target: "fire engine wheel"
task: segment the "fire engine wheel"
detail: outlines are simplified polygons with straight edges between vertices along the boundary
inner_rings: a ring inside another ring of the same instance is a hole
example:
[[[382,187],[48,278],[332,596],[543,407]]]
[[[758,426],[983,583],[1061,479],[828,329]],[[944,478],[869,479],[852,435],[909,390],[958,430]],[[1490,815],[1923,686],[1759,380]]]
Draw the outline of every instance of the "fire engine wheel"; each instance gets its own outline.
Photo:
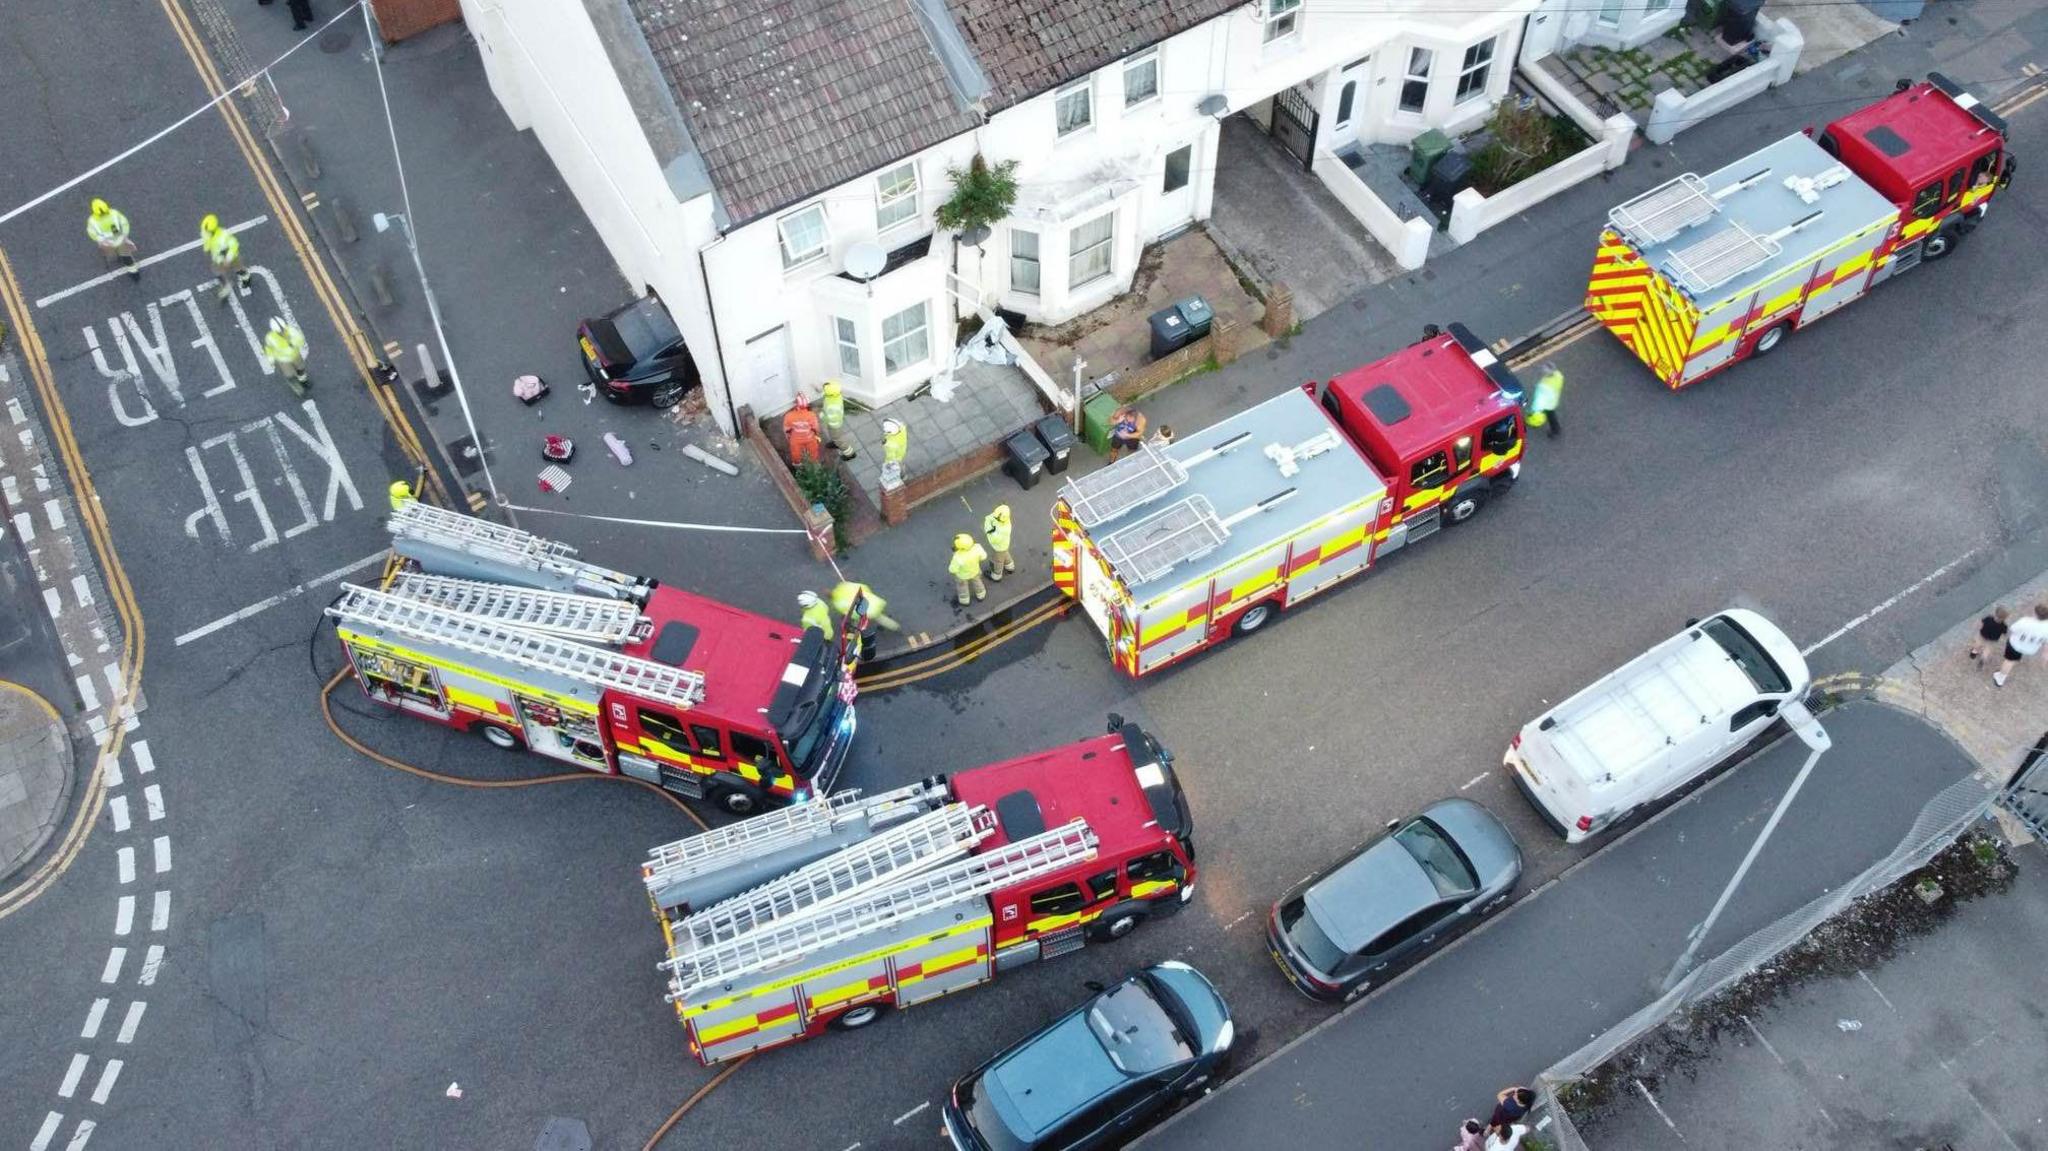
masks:
[[[493,746],[502,750],[518,750],[522,742],[518,736],[508,729],[490,724],[485,724],[480,728],[482,737]]]
[[[1273,609],[1271,603],[1260,603],[1246,610],[1237,620],[1233,626],[1232,633],[1239,636],[1246,635],[1258,630],[1271,620]]]
[[[1780,323],[1766,330],[1759,338],[1753,349],[1752,354],[1758,356],[1767,354],[1781,344],[1790,330],[1788,324]]]
[[[1472,488],[1455,494],[1445,509],[1445,516],[1448,523],[1455,524],[1464,523],[1475,515],[1485,502],[1486,492],[1478,488]]]
[[[1922,255],[1923,261],[1934,261],[1950,255],[1961,239],[1961,231],[1953,221],[1939,228],[1923,242]]]
[[[682,398],[685,392],[684,386],[679,382],[670,382],[656,387],[650,395],[650,404],[657,409],[666,409],[675,406]]]
[[[740,816],[752,815],[760,809],[760,801],[756,796],[748,792],[734,788],[728,788],[719,792],[716,797],[716,802],[720,809],[730,814]]]
[[[885,1005],[877,1003],[870,1003],[854,1007],[834,1018],[829,1025],[833,1028],[844,1031],[853,1031],[867,1027],[880,1019],[885,1010]]]
[[[1089,934],[1094,940],[1104,942],[1122,939],[1135,931],[1145,918],[1145,911],[1137,906],[1127,905],[1113,908],[1089,926]]]

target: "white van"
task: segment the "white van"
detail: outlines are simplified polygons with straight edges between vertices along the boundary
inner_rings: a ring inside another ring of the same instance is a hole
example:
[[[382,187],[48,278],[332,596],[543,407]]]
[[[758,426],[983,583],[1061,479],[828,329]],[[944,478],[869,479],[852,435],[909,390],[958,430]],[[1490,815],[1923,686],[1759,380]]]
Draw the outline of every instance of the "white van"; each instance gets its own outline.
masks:
[[[1781,706],[1804,695],[1811,677],[1800,651],[1780,629],[1753,611],[1730,609],[1698,622],[1564,701],[1519,731],[1503,760],[1518,787],[1566,842],[1578,843],[1627,817],[1631,812],[1690,783],[1748,743],[1776,719]]]

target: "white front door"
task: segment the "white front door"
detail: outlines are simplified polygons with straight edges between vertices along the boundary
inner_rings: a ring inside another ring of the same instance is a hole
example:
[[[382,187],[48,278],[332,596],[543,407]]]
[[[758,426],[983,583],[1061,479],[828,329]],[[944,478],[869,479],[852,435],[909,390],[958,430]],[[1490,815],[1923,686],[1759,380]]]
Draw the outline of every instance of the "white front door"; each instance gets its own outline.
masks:
[[[1152,197],[1148,197],[1144,233],[1147,238],[1157,237],[1185,226],[1193,220],[1195,199],[1194,182],[1203,175],[1199,158],[1202,148],[1199,139],[1166,150]]]
[[[769,415],[784,411],[794,404],[796,389],[786,326],[778,328],[750,339],[744,346],[740,368],[742,384],[735,402],[751,404],[758,414]]]

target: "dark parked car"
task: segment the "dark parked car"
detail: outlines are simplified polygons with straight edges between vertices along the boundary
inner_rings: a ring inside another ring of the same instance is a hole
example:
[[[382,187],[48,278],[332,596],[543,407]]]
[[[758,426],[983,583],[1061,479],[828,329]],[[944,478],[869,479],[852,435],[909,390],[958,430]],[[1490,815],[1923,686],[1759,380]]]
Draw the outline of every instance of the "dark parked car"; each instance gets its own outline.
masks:
[[[649,296],[625,306],[603,318],[585,320],[577,330],[586,373],[602,395],[611,400],[624,403],[650,402],[657,408],[669,408],[702,383],[696,365],[674,321],[659,299]]]
[[[956,1083],[942,1112],[946,1133],[959,1151],[1046,1151],[1120,1146],[1175,1101],[1197,1094],[1213,1080],[1235,1036],[1228,1008],[1208,980],[1188,964],[1169,960],[1137,972],[1035,1034],[990,1059]]]
[[[1522,856],[1508,829],[1484,807],[1468,800],[1453,798],[1437,803],[1412,820],[1391,822],[1387,831],[1282,898],[1269,915],[1268,940],[1272,954],[1296,989],[1316,999],[1352,1001],[1506,904],[1522,869]]]

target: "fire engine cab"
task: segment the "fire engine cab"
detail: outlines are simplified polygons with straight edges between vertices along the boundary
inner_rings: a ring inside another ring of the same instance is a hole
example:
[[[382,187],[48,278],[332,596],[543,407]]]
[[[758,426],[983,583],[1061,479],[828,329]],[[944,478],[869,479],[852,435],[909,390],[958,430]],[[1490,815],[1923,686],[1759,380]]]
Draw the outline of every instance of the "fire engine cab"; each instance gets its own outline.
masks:
[[[1777,346],[1782,340],[1902,272],[1947,255],[1976,228],[2016,170],[2003,119],[1939,73],[1827,126],[1815,140],[1805,133],[1788,136],[1703,177],[1689,172],[1611,210],[1593,268],[1584,307],[1674,390]]]
[[[1486,500],[1507,490],[1519,476],[1524,440],[1520,384],[1506,365],[1462,325],[1454,324],[1383,360],[1289,391],[1163,447],[1148,444],[1104,469],[1067,482],[1053,510],[1054,584],[1079,602],[1106,640],[1115,666],[1132,675],[1144,675],[1231,636],[1259,629],[1280,611],[1364,571],[1380,557],[1473,516]]]
[[[1109,735],[1007,762],[942,776],[870,797],[848,790],[745,820],[654,849],[641,871],[666,943],[670,1001],[688,1034],[691,1052],[706,1065],[836,1028],[854,1029],[873,1022],[886,1007],[915,1005],[989,980],[1012,967],[1125,936],[1150,917],[1174,913],[1191,899],[1195,880],[1192,817],[1165,750],[1142,729],[1112,714]]]
[[[389,518],[395,556],[389,577],[377,588],[346,585],[329,609],[356,678],[372,701],[463,731],[476,731],[501,749],[523,748],[597,772],[627,775],[741,814],[828,791],[843,763],[856,730],[851,647],[840,637],[757,616],[688,592],[577,560],[573,549],[517,529],[410,501]]]

